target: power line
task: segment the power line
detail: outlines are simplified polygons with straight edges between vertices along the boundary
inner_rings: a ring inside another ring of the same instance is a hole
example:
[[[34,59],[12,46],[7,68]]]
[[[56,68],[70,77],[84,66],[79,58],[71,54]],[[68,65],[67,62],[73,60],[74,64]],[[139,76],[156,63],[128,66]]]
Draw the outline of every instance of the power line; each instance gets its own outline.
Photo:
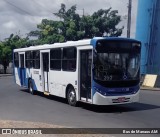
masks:
[[[54,13],[50,10],[46,8],[40,4],[35,0],[31,0],[33,1],[41,7],[46,9],[45,10],[52,14]]]
[[[2,0],[4,1],[8,4],[12,6],[13,7],[14,7],[27,14],[33,16],[32,14],[25,10],[17,6],[10,2],[6,0]]]

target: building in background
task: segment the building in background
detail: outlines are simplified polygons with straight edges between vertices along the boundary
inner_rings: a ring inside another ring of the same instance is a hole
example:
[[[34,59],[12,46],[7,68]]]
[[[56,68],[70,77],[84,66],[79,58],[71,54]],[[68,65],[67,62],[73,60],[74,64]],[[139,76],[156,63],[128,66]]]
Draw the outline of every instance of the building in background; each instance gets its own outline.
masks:
[[[136,39],[140,40],[142,43],[141,66],[141,73],[144,74],[153,74],[160,75],[160,0],[139,0],[138,3],[137,21],[136,32]]]
[[[9,63],[8,67],[7,65],[6,73],[9,74],[13,74],[13,70],[12,63]],[[3,65],[0,64],[0,74],[4,74],[4,69]]]

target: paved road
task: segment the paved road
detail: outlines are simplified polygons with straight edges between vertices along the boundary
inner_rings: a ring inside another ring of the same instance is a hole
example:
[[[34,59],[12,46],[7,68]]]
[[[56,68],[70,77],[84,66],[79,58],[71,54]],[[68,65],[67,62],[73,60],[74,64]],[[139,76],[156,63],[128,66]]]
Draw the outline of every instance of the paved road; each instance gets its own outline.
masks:
[[[78,107],[72,107],[67,104],[65,100],[55,97],[47,97],[40,94],[34,96],[30,94],[25,90],[14,83],[13,77],[10,76],[6,77],[0,77],[0,120],[14,120],[23,121],[42,122],[46,123],[59,125],[73,127],[104,128],[160,128],[160,91],[141,91],[140,97],[140,101],[139,103],[123,105],[115,106],[109,106],[99,107],[80,103]]]

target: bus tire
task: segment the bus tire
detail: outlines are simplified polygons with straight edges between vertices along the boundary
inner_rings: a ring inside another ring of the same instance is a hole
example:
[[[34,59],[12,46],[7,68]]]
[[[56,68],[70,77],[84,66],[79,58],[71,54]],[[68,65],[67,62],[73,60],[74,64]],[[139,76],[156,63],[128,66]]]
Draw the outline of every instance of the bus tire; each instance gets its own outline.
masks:
[[[68,90],[67,94],[67,98],[69,105],[74,106],[76,106],[77,101],[76,97],[76,93],[73,87],[70,87]]]
[[[35,95],[35,92],[33,88],[33,84],[31,78],[29,81],[29,86],[28,86],[29,88],[29,92],[33,95]]]

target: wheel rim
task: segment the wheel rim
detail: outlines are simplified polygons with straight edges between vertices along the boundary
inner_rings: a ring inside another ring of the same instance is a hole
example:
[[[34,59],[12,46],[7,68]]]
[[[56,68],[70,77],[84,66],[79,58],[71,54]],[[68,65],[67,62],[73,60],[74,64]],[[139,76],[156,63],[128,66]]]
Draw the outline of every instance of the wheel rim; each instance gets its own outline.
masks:
[[[69,96],[69,102],[71,103],[75,103],[76,99],[76,96],[74,91],[72,91],[74,90],[70,91]]]
[[[30,85],[30,92],[32,92],[32,87]]]
[[[30,87],[29,87],[31,94],[33,92],[32,85],[32,83],[30,83]]]

